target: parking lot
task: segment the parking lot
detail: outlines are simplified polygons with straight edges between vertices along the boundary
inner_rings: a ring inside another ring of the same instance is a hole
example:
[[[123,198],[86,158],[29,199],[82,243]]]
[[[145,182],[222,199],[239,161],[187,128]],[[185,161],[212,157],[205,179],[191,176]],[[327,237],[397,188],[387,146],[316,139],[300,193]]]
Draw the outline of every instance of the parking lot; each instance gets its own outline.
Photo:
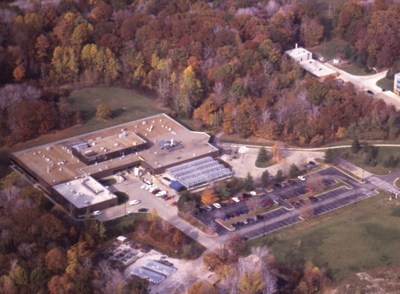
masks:
[[[136,176],[132,173],[125,172],[123,175],[123,181],[120,181],[110,186],[110,190],[115,193],[115,191],[123,192],[130,198],[126,203],[104,210],[102,215],[98,217],[100,221],[104,221],[140,211],[145,212],[145,210],[150,211],[154,208],[160,215],[163,211],[169,212],[168,215],[177,213],[177,209],[174,204],[178,199],[178,197],[173,189],[167,186],[157,179],[148,175],[147,175],[142,179]],[[155,194],[160,193],[162,190],[163,192],[157,196]],[[144,182],[143,179],[148,182],[149,183]]]
[[[252,238],[275,231],[303,220],[300,214],[300,212],[306,205],[310,215],[318,215],[361,200],[373,196],[376,192],[372,186],[366,186],[334,168],[330,167],[307,175],[306,174],[304,179],[296,179],[281,185],[275,185],[273,192],[266,192],[256,196],[244,197],[242,201],[224,205],[220,208],[213,206],[203,207],[195,212],[195,216],[201,221],[207,225],[216,227],[218,234],[222,235],[234,230],[238,233],[247,238]],[[254,197],[259,198],[257,210],[267,201],[274,202],[278,208],[259,214],[254,214],[254,203],[251,202]],[[310,196],[310,186],[312,189],[313,181],[318,178],[320,189],[326,189],[333,185],[340,185],[332,190],[316,195]],[[230,226],[222,226],[214,221],[220,219],[231,224]]]

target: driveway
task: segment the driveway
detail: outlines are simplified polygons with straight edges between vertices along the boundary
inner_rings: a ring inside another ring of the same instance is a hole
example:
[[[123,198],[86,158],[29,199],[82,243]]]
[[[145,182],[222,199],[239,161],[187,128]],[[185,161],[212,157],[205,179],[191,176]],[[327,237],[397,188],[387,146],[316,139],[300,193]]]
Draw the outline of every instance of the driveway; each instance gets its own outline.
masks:
[[[369,90],[374,93],[373,97],[375,98],[384,100],[387,104],[392,105],[397,109],[400,110],[400,97],[391,91],[387,91],[383,92],[381,88],[376,85],[377,81],[385,77],[388,70],[371,75],[359,76],[353,75],[345,71],[340,69],[333,65],[327,62],[325,65],[330,68],[334,70],[338,73],[337,79],[341,79],[346,82],[351,82],[358,90],[365,91]]]

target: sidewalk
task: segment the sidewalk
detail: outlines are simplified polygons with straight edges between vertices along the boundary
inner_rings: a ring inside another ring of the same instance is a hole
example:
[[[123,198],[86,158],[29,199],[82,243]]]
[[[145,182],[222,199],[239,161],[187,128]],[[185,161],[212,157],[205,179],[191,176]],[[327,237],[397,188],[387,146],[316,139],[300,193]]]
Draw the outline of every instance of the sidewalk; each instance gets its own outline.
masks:
[[[352,174],[363,180],[364,179],[373,175],[369,172],[355,165],[354,164],[343,159],[340,159],[338,165],[340,168],[351,173]]]

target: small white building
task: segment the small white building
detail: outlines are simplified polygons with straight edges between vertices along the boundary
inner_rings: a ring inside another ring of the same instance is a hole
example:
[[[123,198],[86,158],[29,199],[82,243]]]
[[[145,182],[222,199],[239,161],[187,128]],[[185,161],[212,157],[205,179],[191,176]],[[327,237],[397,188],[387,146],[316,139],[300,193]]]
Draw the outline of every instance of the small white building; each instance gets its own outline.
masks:
[[[318,60],[313,59],[311,52],[301,47],[297,47],[297,43],[295,47],[296,48],[285,51],[285,54],[289,55],[293,59],[300,64],[302,68],[318,78],[325,78],[329,76],[337,76],[337,72]]]
[[[295,60],[295,61],[300,62],[307,61],[312,59],[312,53],[309,51],[301,47],[297,47],[297,43],[296,46],[294,49],[287,50],[285,53]]]
[[[400,95],[400,72],[396,74],[395,73],[394,80],[394,85],[393,92],[398,95]]]

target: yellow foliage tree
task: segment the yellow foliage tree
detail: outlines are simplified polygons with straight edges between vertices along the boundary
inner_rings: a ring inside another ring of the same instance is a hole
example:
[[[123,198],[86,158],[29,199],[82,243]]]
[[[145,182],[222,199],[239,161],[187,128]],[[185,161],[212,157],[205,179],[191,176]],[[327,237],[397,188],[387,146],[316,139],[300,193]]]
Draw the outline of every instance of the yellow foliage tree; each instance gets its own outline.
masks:
[[[260,271],[254,270],[245,273],[241,275],[239,280],[238,283],[238,287],[241,293],[251,294],[262,293],[264,286],[264,284]]]
[[[201,196],[201,200],[203,204],[211,204],[215,202],[219,199],[217,195],[215,193],[213,189],[209,188],[209,189],[204,190]]]
[[[189,286],[186,293],[189,294],[213,294],[217,293],[215,288],[209,283],[206,281],[198,281]]]

